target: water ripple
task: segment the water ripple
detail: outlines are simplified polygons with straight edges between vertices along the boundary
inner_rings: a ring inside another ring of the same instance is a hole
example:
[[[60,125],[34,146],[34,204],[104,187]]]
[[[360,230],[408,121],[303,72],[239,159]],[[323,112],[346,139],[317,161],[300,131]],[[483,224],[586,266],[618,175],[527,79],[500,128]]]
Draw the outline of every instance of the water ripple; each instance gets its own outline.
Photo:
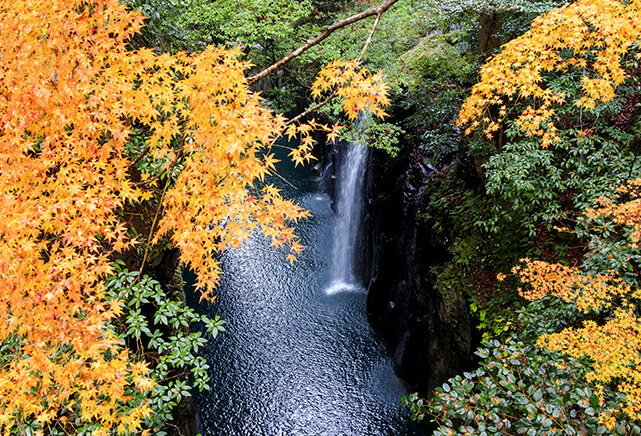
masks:
[[[203,436],[344,435],[406,435],[421,434],[408,421],[408,412],[398,407],[399,398],[407,392],[393,372],[391,358],[366,320],[366,292],[358,287],[332,287],[329,283],[333,220],[329,198],[322,192],[300,190],[298,201],[313,213],[312,218],[298,226],[298,232],[307,248],[292,268],[284,260],[285,253],[272,250],[263,236],[253,235],[241,249],[228,252],[222,258],[224,273],[216,303],[197,306],[200,311],[222,316],[227,322],[227,331],[211,342],[205,352],[209,364],[212,390],[195,395]],[[189,296],[190,304],[196,305],[197,297]]]

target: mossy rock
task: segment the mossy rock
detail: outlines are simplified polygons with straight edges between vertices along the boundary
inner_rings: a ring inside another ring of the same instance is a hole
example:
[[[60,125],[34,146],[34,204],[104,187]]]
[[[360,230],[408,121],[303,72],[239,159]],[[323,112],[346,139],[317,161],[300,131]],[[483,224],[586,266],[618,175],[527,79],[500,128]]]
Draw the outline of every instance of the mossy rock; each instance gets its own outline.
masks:
[[[450,77],[454,79],[464,79],[471,71],[472,65],[464,59],[455,45],[457,38],[456,32],[452,32],[445,34],[431,34],[423,38],[416,47],[408,51],[399,59],[398,63],[405,73],[412,77],[414,81],[419,82],[428,79],[436,79],[444,77]]]

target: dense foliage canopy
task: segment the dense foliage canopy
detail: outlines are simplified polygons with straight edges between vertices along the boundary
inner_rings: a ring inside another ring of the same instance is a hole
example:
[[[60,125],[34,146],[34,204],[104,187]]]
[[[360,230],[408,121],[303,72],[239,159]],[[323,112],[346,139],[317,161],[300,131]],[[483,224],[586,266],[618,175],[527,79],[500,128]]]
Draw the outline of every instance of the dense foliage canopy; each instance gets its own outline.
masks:
[[[480,313],[485,340],[495,337],[476,354],[482,359],[480,369],[454,378],[438,389],[430,405],[414,396],[407,399],[418,417],[430,412],[441,426],[436,434],[514,433],[519,434],[639,434],[641,417],[639,325],[639,193],[638,136],[639,60],[638,43],[641,36],[640,2],[577,0],[536,18],[527,32],[505,44],[480,70],[480,79],[460,110],[458,124],[466,127],[468,135],[467,156],[473,160],[482,189],[475,191],[450,181],[457,176],[437,174],[431,182],[442,196],[427,207],[431,220],[445,207],[451,220],[443,223],[462,227],[471,233],[461,236],[461,230],[439,230],[456,241],[450,245],[454,259],[440,275],[436,286],[443,286],[459,275],[467,278],[458,282],[469,287],[474,309]],[[526,253],[517,267],[509,253]],[[517,306],[524,305],[518,320],[513,314]],[[479,277],[495,276],[484,283]]]
[[[144,393],[156,386],[145,363],[124,348],[122,338],[129,335],[141,346],[141,331],[158,351],[168,352],[159,335],[151,332],[141,314],[141,305],[153,300],[165,309],[155,315],[155,325],[169,324],[167,313],[182,325],[199,318],[190,312],[168,307],[160,290],[137,274],[116,271],[113,263],[119,253],[145,241],[142,269],[150,245],[164,237],[180,250],[180,259],[198,273],[198,289],[210,300],[221,270],[212,253],[237,245],[257,228],[277,247],[288,246],[290,261],[302,248],[290,224],[308,215],[300,207],[281,197],[277,189],[263,181],[274,170],[276,161],[269,149],[285,129],[285,118],[265,108],[259,94],[250,92],[244,72],[251,66],[242,59],[240,48],[209,47],[198,53],[157,54],[149,49],[132,49],[128,43],[143,24],[143,14],[129,10],[117,0],[44,1],[27,2],[3,1],[0,5],[0,335],[0,427],[5,435],[29,431],[67,434],[82,430],[96,434],[137,432],[153,411]],[[385,84],[355,62],[338,61],[325,68],[316,86],[319,91],[340,94],[349,117],[367,108],[377,114],[386,100]],[[124,219],[123,210],[137,203],[157,208],[149,234],[136,238]],[[310,159],[311,132],[319,123],[289,125],[288,134],[302,136],[301,147],[292,153],[299,162]],[[119,337],[115,326],[126,317],[130,330]],[[215,321],[209,330],[215,332],[223,329]]]

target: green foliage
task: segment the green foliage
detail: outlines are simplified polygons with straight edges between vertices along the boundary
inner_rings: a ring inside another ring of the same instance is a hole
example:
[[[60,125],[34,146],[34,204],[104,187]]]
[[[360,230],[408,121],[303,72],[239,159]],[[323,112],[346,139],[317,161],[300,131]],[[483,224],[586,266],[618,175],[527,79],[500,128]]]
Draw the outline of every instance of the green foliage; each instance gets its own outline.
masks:
[[[418,44],[399,58],[398,63],[401,67],[411,78],[415,84],[427,79],[436,79],[446,77],[451,81],[465,80],[472,71],[472,65],[464,59],[456,46],[460,39],[461,31],[456,31],[444,34],[432,34],[422,38]]]
[[[477,329],[482,331],[482,342],[485,343],[501,337],[513,328],[513,319],[509,314],[505,316],[497,313],[498,311],[496,307],[500,305],[501,301],[498,299],[494,299],[484,308],[480,309],[477,303],[472,303],[470,306],[470,310],[473,314],[477,314],[479,322],[478,321]],[[517,304],[513,301],[509,301],[511,307]],[[513,313],[511,309],[509,312]]]
[[[159,283],[146,275],[139,278],[139,272],[123,269],[106,281],[106,288],[111,299],[121,302],[125,313],[115,326],[120,338],[141,351],[144,343],[145,359],[152,364],[150,375],[157,383],[145,397],[141,397],[138,401],[148,400],[154,413],[146,422],[147,427],[159,432],[172,418],[173,408],[185,397],[190,396],[191,387],[208,390],[208,366],[204,357],[197,353],[207,342],[202,332],[189,332],[190,323],[198,322],[203,323],[205,334],[214,339],[219,333],[225,331],[224,322],[218,315],[213,319],[199,314],[167,293]]]
[[[420,145],[427,162],[437,167],[460,151],[458,139],[459,131],[455,124],[459,109],[469,89],[475,81],[482,55],[478,52],[479,40],[479,17],[481,13],[496,13],[502,15],[499,39],[505,41],[524,32],[533,17],[564,2],[550,1],[498,1],[470,0],[465,1],[434,0],[409,3],[400,25],[412,28],[410,35],[416,35],[416,30],[420,31],[419,38],[414,37],[411,45],[401,50],[392,44],[388,49],[383,41],[379,46],[384,47],[391,53],[395,53],[398,59],[386,71],[392,82],[403,85],[396,88],[399,108],[408,114],[402,127],[408,132],[408,140]]]
[[[257,0],[236,1],[232,0],[213,1],[203,0],[170,0],[166,1],[148,0],[130,0],[129,4],[134,9],[143,11],[149,19],[139,38],[139,43],[148,46],[156,47],[164,51],[193,50],[202,50],[208,45],[240,45],[249,49],[264,49],[269,41],[290,41],[297,33],[295,23],[310,14],[312,7],[311,0],[302,1],[280,0],[275,1]]]
[[[614,120],[621,111],[622,99],[598,106],[593,110],[579,110],[574,107],[560,107],[558,117],[562,122],[561,140],[542,149],[540,140],[526,135],[510,121],[505,124],[505,144],[492,150],[492,145],[476,141],[470,149],[471,155],[487,155],[487,161],[484,165],[487,195],[492,199],[494,211],[491,219],[480,224],[492,231],[501,231],[500,222],[518,216],[523,226],[531,236],[535,236],[538,225],[573,221],[588,208],[594,206],[594,200],[608,191],[609,187],[622,184],[629,176],[631,171],[638,171],[640,167],[635,164],[635,155],[629,152],[634,137],[628,132],[613,127]],[[551,80],[551,87],[572,94],[578,92],[580,82],[573,79],[571,74],[562,74]],[[522,102],[523,107],[529,102]],[[621,89],[623,95],[627,90]]]
[[[525,31],[534,17],[566,2],[561,0],[537,0],[533,1],[523,0],[426,0],[413,3],[413,24],[417,27],[430,30],[424,33],[439,33],[446,34],[453,31],[459,32],[461,37],[458,43],[460,51],[471,55],[477,52],[479,43],[479,17],[481,13],[497,13],[503,16],[503,25],[499,32],[499,39],[504,42],[521,34]]]
[[[502,433],[532,435],[554,435],[561,431],[569,435],[594,434],[607,434],[608,430],[597,421],[601,407],[599,400],[590,387],[581,384],[579,379],[587,369],[581,362],[571,359],[559,365],[559,357],[519,342],[501,344],[497,341],[492,341],[475,353],[484,360],[476,371],[453,378],[436,390],[435,397],[425,412],[433,415],[441,427],[433,435],[493,434]],[[639,434],[638,428],[622,421],[615,434]],[[422,416],[415,412],[413,416]]]
[[[269,41],[287,41],[296,35],[295,23],[309,14],[312,8],[311,1],[272,0],[220,1],[213,2],[200,0],[177,17],[173,24],[188,30],[185,40],[189,45],[200,46],[225,43],[232,45],[240,45],[252,48],[255,44],[264,45]]]
[[[441,2],[448,19],[435,16],[432,26],[441,25],[441,35],[429,35],[427,49],[419,46],[404,58],[417,66],[405,70],[419,77],[416,87],[426,84],[423,94],[403,96],[408,108],[419,114],[407,130],[420,139],[428,162],[442,149],[434,166],[439,168],[429,181],[421,214],[432,229],[432,242],[447,249],[452,258],[433,269],[435,288],[443,295],[456,295],[462,288],[483,333],[484,346],[476,353],[480,360],[477,370],[453,378],[437,390],[429,403],[415,394],[404,398],[402,404],[410,408],[413,420],[431,416],[440,426],[434,435],[483,434],[641,434],[637,421],[621,412],[627,400],[615,387],[620,380],[602,388],[585,381],[595,362],[541,349],[536,343],[541,335],[579,326],[582,321],[575,306],[550,297],[530,303],[516,312],[523,302],[518,296],[519,284],[514,276],[496,280],[497,273],[507,273],[520,257],[531,257],[581,267],[592,274],[615,271],[629,284],[639,286],[641,254],[630,242],[632,229],[603,217],[582,217],[585,211],[596,206],[596,198],[616,196],[612,188],[641,173],[637,157],[640,142],[638,114],[639,68],[635,53],[624,60],[627,77],[612,101],[581,109],[572,103],[581,92],[583,70],[568,68],[561,72],[543,72],[546,89],[565,95],[567,104],[556,104],[543,131],[556,127],[560,141],[546,144],[513,122],[517,115],[539,103],[529,96],[506,95],[504,111],[489,104],[481,117],[503,120],[489,139],[479,131],[469,140],[458,140],[455,129],[445,136],[430,112],[420,100],[435,88],[453,98],[445,84],[456,83],[451,89],[463,89],[464,76],[452,72],[454,48],[462,55],[470,53],[475,30],[470,11],[492,10],[504,13],[504,37],[510,32],[518,33],[527,18],[518,15],[529,13],[516,2]],[[603,313],[593,315],[590,319],[600,326],[611,320]],[[616,419],[613,431],[605,427],[605,419],[611,411]],[[452,43],[445,38],[454,25],[458,36]],[[469,21],[462,27],[455,24],[460,19]],[[438,68],[444,64],[441,78]]]
[[[180,163],[173,165],[169,171],[165,172],[164,169],[170,166],[172,159],[168,156],[164,156],[160,158],[154,158],[144,151],[149,144],[149,132],[140,127],[134,127],[126,145],[126,150],[132,161],[136,160],[137,157],[142,154],[142,157],[137,162],[135,167],[141,174],[148,173],[151,177],[160,176],[161,180],[168,176],[174,179],[178,176],[184,167],[184,164]],[[172,147],[177,150],[180,148],[177,138],[172,141]]]
[[[497,287],[496,281],[488,278],[509,271],[519,258],[528,256],[577,265],[583,251],[589,251],[583,266],[590,271],[616,270],[633,285],[639,272],[637,267],[640,254],[620,240],[620,229],[602,219],[586,219],[581,216],[588,208],[595,207],[595,198],[613,195],[609,187],[619,185],[641,170],[636,157],[638,135],[626,125],[636,126],[625,118],[638,87],[638,77],[632,73],[618,90],[619,98],[591,109],[579,109],[573,105],[556,106],[555,122],[561,141],[542,147],[540,140],[519,129],[510,118],[510,112],[518,113],[534,102],[524,98],[514,101],[501,129],[491,141],[477,134],[468,142],[456,138],[457,131],[439,111],[452,114],[464,91],[465,75],[453,74],[451,64],[459,65],[450,58],[449,64],[430,60],[430,55],[439,58],[439,53],[447,53],[451,57],[460,44],[462,30],[458,30],[457,36],[449,39],[447,34],[428,37],[430,50],[422,50],[419,46],[405,58],[417,64],[407,71],[424,72],[417,83],[426,88],[424,93],[403,96],[413,105],[406,107],[416,114],[406,118],[407,129],[420,142],[426,161],[438,168],[445,159],[453,164],[432,176],[428,184],[422,215],[432,226],[435,243],[445,247],[452,257],[447,263],[434,267],[435,286],[442,295],[454,295],[462,289],[473,306],[485,339],[502,335],[514,320],[513,309],[521,304],[516,291],[518,284],[512,283]],[[559,74],[547,73],[546,80],[555,92],[563,92],[570,98],[580,92],[581,81],[577,71]],[[433,106],[420,99],[439,91],[449,103],[435,97]],[[633,72],[638,68],[636,60],[630,59],[626,65]],[[444,65],[444,70],[433,72],[439,65]]]
[[[400,405],[410,408],[412,420],[421,420],[429,415],[439,426],[433,435],[481,435],[504,434],[549,435],[561,433],[571,435],[594,434],[641,434],[641,429],[624,416],[620,416],[614,433],[608,431],[599,421],[599,414],[603,407],[593,388],[586,382],[583,375],[592,368],[587,361],[559,355],[530,344],[541,334],[554,331],[562,325],[577,318],[576,308],[558,299],[548,297],[520,311],[519,322],[523,330],[518,337],[514,334],[502,343],[495,340],[487,342],[475,353],[482,360],[476,370],[450,379],[435,391],[434,398],[428,402],[413,394],[403,398]],[[618,409],[618,405],[623,399],[622,395],[607,389],[605,395],[607,406]]]
[[[511,280],[499,283],[496,278],[498,273],[506,273],[521,258],[536,250],[534,242],[520,226],[518,220],[501,221],[502,230],[494,233],[482,225],[492,214],[491,203],[487,201],[480,187],[470,186],[460,176],[461,167],[453,166],[446,170],[436,173],[429,179],[425,190],[427,199],[422,208],[421,217],[431,229],[432,242],[447,249],[451,257],[445,262],[432,267],[435,288],[443,297],[448,305],[469,307],[470,302],[476,310],[472,312],[478,320],[478,325],[486,338],[499,336],[506,332],[514,321],[514,308],[521,305],[515,283]]]
[[[341,139],[354,143],[361,142],[371,147],[384,150],[393,158],[397,156],[399,149],[397,145],[399,142],[399,137],[405,133],[400,127],[390,123],[380,121],[372,117],[367,117],[364,121],[355,124],[353,128],[347,131],[342,135]]]
[[[455,120],[460,106],[469,87],[473,82],[478,67],[475,55],[463,55],[464,45],[464,35],[460,30],[447,33],[431,33],[418,41],[412,49],[404,53],[395,63],[395,68],[400,72],[399,79],[404,85],[399,90],[397,100],[402,111],[408,113],[402,127],[408,132],[408,140],[418,144],[427,162],[434,166],[440,165],[446,155],[450,155],[457,150]]]

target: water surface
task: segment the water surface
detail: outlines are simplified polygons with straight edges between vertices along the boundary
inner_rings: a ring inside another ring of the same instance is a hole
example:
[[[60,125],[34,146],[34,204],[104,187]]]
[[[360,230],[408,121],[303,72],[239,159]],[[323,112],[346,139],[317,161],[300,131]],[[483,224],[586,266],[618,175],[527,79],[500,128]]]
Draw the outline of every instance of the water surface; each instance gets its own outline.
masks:
[[[358,285],[331,293],[334,235],[337,220],[330,207],[330,199],[307,169],[289,169],[280,173],[298,187],[297,191],[288,187],[286,195],[294,198],[312,213],[313,217],[297,226],[297,231],[306,249],[292,267],[285,260],[285,252],[271,249],[268,241],[258,234],[251,237],[243,247],[221,255],[224,273],[215,304],[198,305],[197,296],[189,295],[189,304],[211,315],[221,315],[227,322],[227,331],[210,342],[204,352],[210,365],[211,391],[194,395],[204,436],[303,435],[409,435],[420,434],[409,420],[407,411],[398,407],[399,399],[408,392],[393,373],[392,362],[381,340],[366,321],[366,291]]]

